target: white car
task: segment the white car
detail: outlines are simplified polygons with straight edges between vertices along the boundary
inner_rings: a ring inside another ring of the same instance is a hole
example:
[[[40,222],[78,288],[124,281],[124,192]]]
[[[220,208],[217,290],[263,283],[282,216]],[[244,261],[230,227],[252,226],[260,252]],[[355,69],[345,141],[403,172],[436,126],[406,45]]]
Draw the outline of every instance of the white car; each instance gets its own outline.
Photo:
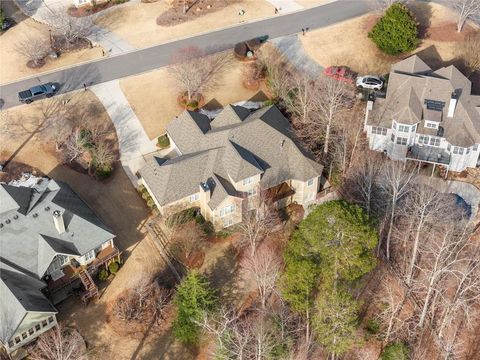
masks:
[[[383,81],[377,76],[370,75],[366,75],[366,76],[357,77],[356,84],[357,87],[363,89],[369,89],[378,90],[382,89],[383,85]]]

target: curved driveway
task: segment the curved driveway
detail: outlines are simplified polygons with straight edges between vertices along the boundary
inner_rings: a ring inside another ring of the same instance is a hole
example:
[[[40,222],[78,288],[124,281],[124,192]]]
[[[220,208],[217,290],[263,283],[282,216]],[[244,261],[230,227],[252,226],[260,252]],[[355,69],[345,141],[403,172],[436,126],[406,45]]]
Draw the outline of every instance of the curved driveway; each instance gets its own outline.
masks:
[[[339,0],[328,4],[252,22],[244,23],[170,42],[105,58],[42,74],[0,86],[0,98],[4,108],[18,105],[17,93],[39,83],[52,82],[60,84],[60,92],[66,92],[82,88],[85,84],[89,86],[145,72],[168,65],[173,53],[178,49],[193,45],[212,52],[224,50],[233,47],[235,43],[261,36],[268,35],[270,39],[301,32],[302,27],[312,29],[326,26],[365,14],[375,7],[375,0]]]

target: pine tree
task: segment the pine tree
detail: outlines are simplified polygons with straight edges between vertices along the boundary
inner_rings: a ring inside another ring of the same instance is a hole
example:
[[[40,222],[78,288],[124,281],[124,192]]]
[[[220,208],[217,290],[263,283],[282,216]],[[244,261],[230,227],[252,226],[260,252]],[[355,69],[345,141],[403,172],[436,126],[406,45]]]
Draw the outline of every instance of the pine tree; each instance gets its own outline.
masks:
[[[419,44],[417,24],[416,21],[406,6],[396,3],[388,8],[383,16],[379,20],[368,35],[377,46],[381,50],[387,54],[392,55],[396,55],[402,53],[409,52],[415,49]]]
[[[316,311],[313,322],[317,340],[331,355],[332,360],[343,354],[349,350],[357,343],[356,328],[358,321],[358,305],[348,292],[342,290],[338,290],[336,286],[322,288],[316,304]]]
[[[177,315],[173,325],[174,334],[177,339],[186,344],[197,344],[200,336],[200,328],[198,324],[201,320],[205,312],[209,312],[215,309],[217,300],[216,296],[207,279],[196,271],[190,271],[182,282],[177,288],[177,292],[174,298],[174,303],[177,307]]]

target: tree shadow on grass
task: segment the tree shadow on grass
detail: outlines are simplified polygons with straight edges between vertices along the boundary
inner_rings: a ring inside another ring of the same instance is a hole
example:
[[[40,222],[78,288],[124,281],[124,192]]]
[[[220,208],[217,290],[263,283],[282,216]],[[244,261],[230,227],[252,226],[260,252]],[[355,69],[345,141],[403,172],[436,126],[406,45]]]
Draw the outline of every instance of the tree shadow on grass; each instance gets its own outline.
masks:
[[[219,257],[213,265],[207,271],[207,275],[211,285],[219,291],[219,294],[223,301],[231,302],[236,300],[241,290],[238,285],[239,277],[239,272],[237,258],[237,251],[233,246],[229,246],[226,250],[223,256]]]

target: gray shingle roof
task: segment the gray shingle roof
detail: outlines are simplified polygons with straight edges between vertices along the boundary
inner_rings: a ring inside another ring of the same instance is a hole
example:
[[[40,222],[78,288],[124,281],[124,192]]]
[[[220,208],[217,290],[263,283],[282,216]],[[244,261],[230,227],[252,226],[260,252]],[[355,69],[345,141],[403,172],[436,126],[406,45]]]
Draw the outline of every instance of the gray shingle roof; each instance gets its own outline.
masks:
[[[191,112],[184,112],[167,126],[167,132],[183,155],[168,161],[161,160],[154,154],[146,159],[147,165],[139,171],[141,175],[162,206],[183,198],[199,191],[199,184],[208,180],[214,181],[216,188],[213,192],[209,205],[213,209],[227,196],[241,196],[235,192],[230,180],[235,182],[262,173],[261,184],[267,188],[277,185],[285,180],[294,179],[304,181],[321,175],[323,167],[314,161],[295,141],[288,121],[275,106],[266,107],[252,113],[247,109],[236,106],[228,106],[209,124],[210,130],[204,132],[208,125],[202,123],[203,130],[199,128],[198,124]]]
[[[480,142],[480,113],[478,109],[478,102],[475,96],[471,95],[471,82],[453,65],[433,71],[416,55],[393,65],[390,73],[386,99],[376,99],[373,110],[368,119],[368,125],[391,127],[392,119],[405,124],[414,124],[426,120],[440,121],[440,125],[444,130],[443,136],[452,144],[457,146],[468,147]],[[453,117],[447,117],[448,109],[451,97],[454,91],[458,99]],[[438,111],[433,111],[426,106],[427,101],[434,101],[443,103],[443,108]],[[431,131],[418,127],[418,133],[430,133]]]
[[[35,274],[39,278],[43,277],[45,271],[48,267],[52,259],[51,254],[60,253],[82,255],[106,242],[114,237],[110,230],[106,227],[85,202],[80,199],[67,184],[50,180],[44,180],[46,186],[39,187],[40,191],[31,188],[32,194],[31,201],[35,202],[35,206],[29,206],[30,210],[24,214],[18,211],[25,208],[24,204],[13,211],[1,211],[0,216],[0,246],[2,252],[1,257],[30,273]],[[59,210],[63,215],[66,231],[59,234],[54,224],[53,215],[54,210]],[[1,200],[7,199],[8,191],[12,186],[0,184],[0,192]]]
[[[9,341],[28,312],[58,313],[53,306],[43,294],[40,290],[46,285],[44,283],[28,275],[14,269],[5,264],[0,261],[0,340],[5,343]]]

